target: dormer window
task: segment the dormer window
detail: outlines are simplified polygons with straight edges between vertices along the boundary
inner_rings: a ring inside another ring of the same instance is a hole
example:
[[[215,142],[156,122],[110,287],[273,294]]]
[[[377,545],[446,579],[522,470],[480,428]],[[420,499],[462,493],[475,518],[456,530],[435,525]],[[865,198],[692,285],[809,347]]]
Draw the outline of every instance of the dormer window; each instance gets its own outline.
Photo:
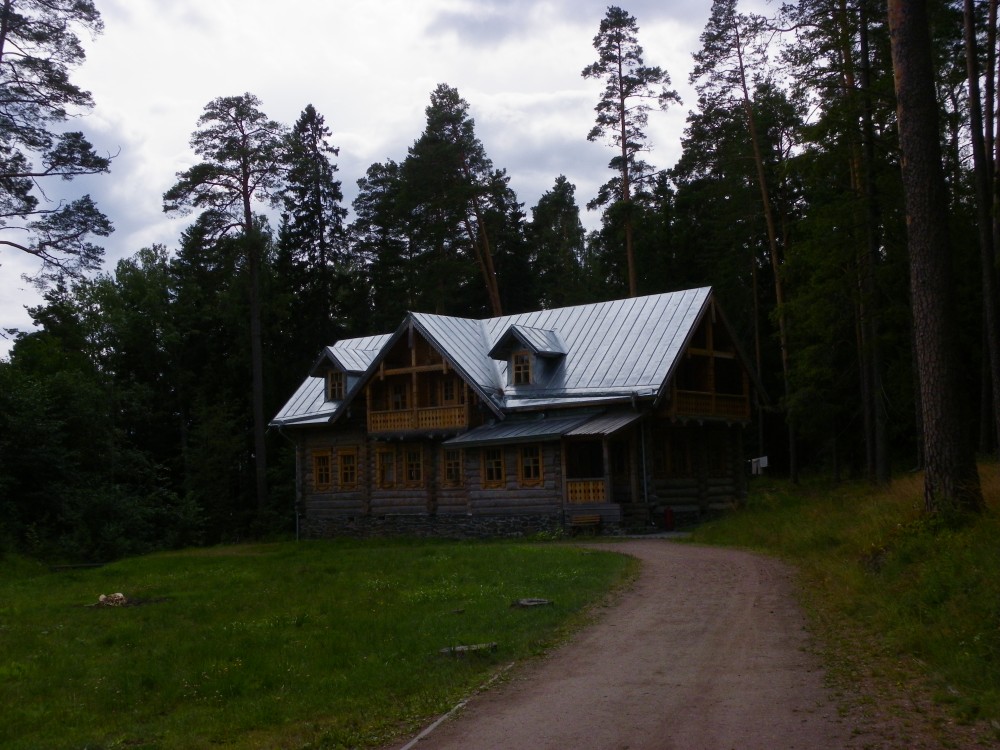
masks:
[[[543,385],[552,378],[567,354],[568,348],[556,330],[538,329],[513,323],[500,337],[488,353],[492,359],[507,362],[507,381],[510,386]]]
[[[327,374],[327,401],[343,401],[345,397],[346,387],[346,382],[345,373],[338,371],[329,371]]]
[[[529,385],[532,381],[531,354],[526,351],[517,351],[512,354],[511,373],[511,381],[513,385]]]

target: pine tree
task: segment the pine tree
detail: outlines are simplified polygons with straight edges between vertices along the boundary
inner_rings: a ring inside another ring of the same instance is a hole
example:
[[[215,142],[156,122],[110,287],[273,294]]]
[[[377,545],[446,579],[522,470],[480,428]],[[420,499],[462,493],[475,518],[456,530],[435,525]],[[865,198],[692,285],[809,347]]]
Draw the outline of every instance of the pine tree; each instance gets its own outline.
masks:
[[[249,285],[249,304],[257,510],[260,514],[266,506],[267,488],[262,333],[260,287],[261,265],[265,242],[253,212],[254,201],[274,199],[282,185],[284,151],[287,129],[283,125],[268,119],[260,109],[260,101],[249,92],[240,96],[217,98],[208,104],[198,122],[200,128],[191,137],[192,149],[205,160],[177,174],[178,182],[164,194],[164,212],[201,208],[212,212],[220,219],[216,225],[220,236],[236,233],[240,240],[246,263]]]
[[[70,81],[69,72],[86,58],[76,33],[77,29],[96,34],[103,30],[102,19],[91,0],[2,0],[0,7],[0,246],[29,253],[43,262],[37,278],[43,282],[65,274],[75,275],[98,268],[104,250],[92,242],[93,236],[106,237],[113,231],[111,223],[97,208],[89,195],[53,205],[43,186],[48,183],[108,172],[111,160],[98,154],[80,131],[62,129],[62,123],[94,106],[91,95]]]
[[[915,332],[915,349],[919,377],[925,453],[925,508],[930,514],[958,510],[980,512],[984,505],[975,457],[963,428],[963,390],[960,386],[960,358],[956,349],[957,329],[954,324],[954,292],[949,261],[950,244],[945,184],[943,174],[928,18],[925,0],[888,0],[888,14],[896,89],[900,144],[903,158],[901,163],[906,203],[911,299]]]
[[[432,92],[424,131],[410,148],[401,168],[400,208],[409,226],[409,236],[422,260],[424,281],[423,289],[434,302],[432,309],[446,313],[455,297],[454,281],[468,286],[467,261],[471,258],[481,277],[488,301],[487,312],[495,317],[503,313],[495,260],[496,252],[495,222],[489,215],[512,209],[510,196],[497,188],[497,179],[506,183],[504,175],[495,170],[475,132],[475,122],[468,114],[469,106],[455,88],[441,84]],[[470,298],[467,289],[459,297]],[[505,206],[498,205],[495,198],[501,198]],[[470,315],[472,309],[460,311]]]
[[[611,6],[608,10],[593,41],[599,59],[582,70],[583,78],[595,78],[605,82],[605,89],[595,109],[597,113],[596,123],[587,136],[589,141],[606,138],[618,152],[608,165],[618,175],[603,186],[588,208],[616,204],[621,217],[624,234],[629,296],[638,295],[638,275],[634,252],[634,237],[633,197],[638,185],[650,176],[652,169],[638,157],[638,153],[649,148],[645,132],[652,100],[663,110],[672,102],[680,102],[678,94],[669,88],[670,77],[662,68],[646,66],[643,59],[643,49],[637,42],[638,28],[637,20],[619,7]]]

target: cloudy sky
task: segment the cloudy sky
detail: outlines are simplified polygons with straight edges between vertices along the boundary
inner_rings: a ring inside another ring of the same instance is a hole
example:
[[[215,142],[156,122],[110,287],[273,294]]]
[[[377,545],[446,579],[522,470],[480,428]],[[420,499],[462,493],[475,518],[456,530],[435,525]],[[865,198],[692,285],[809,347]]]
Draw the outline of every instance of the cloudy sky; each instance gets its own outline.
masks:
[[[69,196],[89,192],[117,229],[104,243],[108,270],[120,259],[156,242],[175,250],[178,236],[190,220],[162,214],[162,194],[195,159],[187,143],[206,104],[216,97],[253,92],[269,117],[292,125],[306,104],[313,103],[332,131],[331,143],[341,149],[338,164],[348,205],[356,193],[356,181],[372,163],[402,158],[421,132],[431,91],[441,82],[454,86],[469,104],[478,135],[495,166],[507,169],[517,196],[528,211],[561,173],[577,186],[577,201],[582,207],[608,177],[609,146],[586,141],[602,84],[581,78],[581,70],[597,58],[592,42],[608,4],[594,0],[334,0],[96,0],[106,31],[95,39],[84,38],[88,61],[74,73],[74,81],[92,93],[96,106],[78,125],[101,152],[115,155],[111,174],[68,183]],[[658,167],[670,167],[677,159],[684,120],[695,99],[687,79],[711,0],[666,3],[661,0],[635,0],[622,6],[637,19],[646,63],[667,69],[684,102],[667,112],[651,114],[648,132],[654,149],[647,160]],[[24,306],[37,304],[40,296],[20,276],[36,270],[26,256],[0,250],[0,328],[31,328]],[[0,338],[0,356],[5,356],[11,343]],[[584,222],[592,227],[598,217],[585,211]]]

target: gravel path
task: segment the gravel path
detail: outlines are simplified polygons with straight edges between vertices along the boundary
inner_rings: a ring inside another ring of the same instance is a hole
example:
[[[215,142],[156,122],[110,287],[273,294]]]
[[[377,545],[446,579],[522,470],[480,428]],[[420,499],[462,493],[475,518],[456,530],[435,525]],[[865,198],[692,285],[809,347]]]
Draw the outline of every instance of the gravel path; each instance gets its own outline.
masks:
[[[789,569],[778,560],[738,551],[677,544],[662,540],[643,540],[612,544],[605,548],[634,555],[644,563],[638,581],[589,626],[549,656],[515,670],[511,678],[470,700],[463,709],[404,746],[416,750],[569,750],[576,749],[623,750],[777,750],[799,748],[813,750],[877,747],[858,719],[840,713],[811,648],[803,617],[795,602]]]

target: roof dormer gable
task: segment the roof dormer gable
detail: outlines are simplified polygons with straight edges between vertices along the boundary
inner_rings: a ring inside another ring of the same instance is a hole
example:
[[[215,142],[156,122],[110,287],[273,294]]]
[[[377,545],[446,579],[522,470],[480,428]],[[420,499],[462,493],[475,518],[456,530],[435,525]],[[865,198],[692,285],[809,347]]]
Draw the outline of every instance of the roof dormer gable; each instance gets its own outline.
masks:
[[[568,353],[568,349],[558,331],[554,330],[535,328],[518,324],[512,324],[505,330],[489,353],[490,358],[497,360],[510,360],[514,352],[526,350],[535,356],[555,360],[561,359]]]

